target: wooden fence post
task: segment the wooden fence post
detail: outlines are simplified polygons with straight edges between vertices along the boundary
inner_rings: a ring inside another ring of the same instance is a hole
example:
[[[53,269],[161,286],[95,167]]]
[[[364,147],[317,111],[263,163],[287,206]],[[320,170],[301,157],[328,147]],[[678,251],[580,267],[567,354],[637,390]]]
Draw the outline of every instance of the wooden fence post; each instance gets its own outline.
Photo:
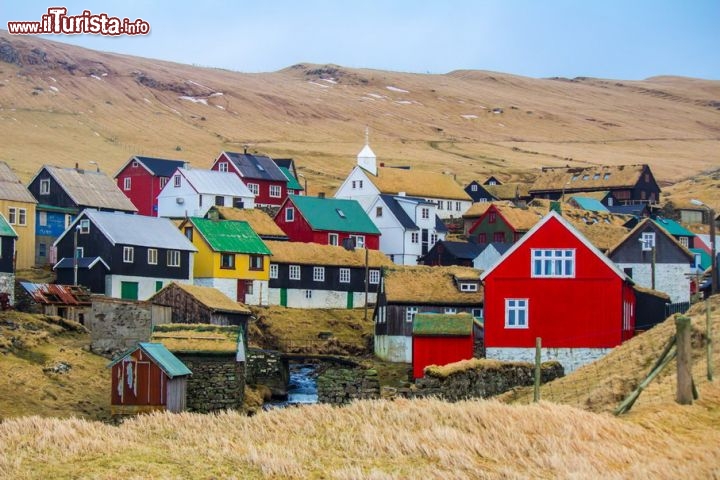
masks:
[[[710,305],[709,298],[705,299],[706,311],[706,345],[707,367],[707,380],[713,382],[712,348],[712,331],[710,309]]]
[[[536,337],[535,365],[534,380],[534,402],[539,402],[540,398],[541,371],[541,337]]]
[[[684,405],[690,405],[693,401],[693,382],[691,372],[692,365],[691,358],[691,321],[689,317],[677,315],[675,319],[676,327],[677,365],[677,380],[676,399],[677,403]]]

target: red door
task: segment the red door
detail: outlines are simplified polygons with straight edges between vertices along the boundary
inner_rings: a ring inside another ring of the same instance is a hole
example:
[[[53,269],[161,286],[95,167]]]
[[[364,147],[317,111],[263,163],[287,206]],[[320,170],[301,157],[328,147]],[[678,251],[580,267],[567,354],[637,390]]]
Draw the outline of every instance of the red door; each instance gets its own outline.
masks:
[[[244,303],[245,301],[246,289],[246,281],[238,278],[237,283],[237,294],[236,301],[239,302]]]

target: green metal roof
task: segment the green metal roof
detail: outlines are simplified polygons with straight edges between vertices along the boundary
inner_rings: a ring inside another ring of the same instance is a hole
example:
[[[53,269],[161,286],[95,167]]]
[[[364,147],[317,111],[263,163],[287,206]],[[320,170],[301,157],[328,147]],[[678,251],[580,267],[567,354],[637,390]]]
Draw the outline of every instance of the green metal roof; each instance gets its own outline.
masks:
[[[220,220],[213,220],[196,217],[192,217],[190,220],[199,232],[205,239],[213,250],[217,252],[221,252],[255,254],[271,255],[271,252],[262,240],[255,232],[246,221]]]
[[[696,255],[700,255],[700,269],[705,270],[710,267],[712,259],[711,255],[703,249],[697,248],[690,248],[689,250]]]
[[[314,230],[321,230],[371,234],[381,234],[378,229],[357,201],[353,200],[290,195],[288,198],[293,202],[301,214],[308,222]]]
[[[416,314],[413,323],[413,335],[426,336],[464,336],[472,334],[473,324],[473,316],[467,313],[451,314],[436,314],[425,313],[421,314]]]
[[[0,236],[5,237],[12,237],[17,238],[18,236],[14,229],[7,221],[4,216],[0,212]]]
[[[51,205],[39,203],[36,207],[36,211],[49,211],[63,213],[73,214],[75,215],[79,213],[79,209],[75,208],[65,207],[59,207]]]
[[[304,190],[297,179],[294,177],[288,168],[279,166],[279,167],[288,180],[287,184],[287,188],[293,190]]]
[[[608,208],[598,200],[594,198],[585,197],[579,196],[573,196],[572,198],[580,208],[587,211],[598,212],[608,212]]]
[[[655,223],[666,231],[671,235],[676,236],[683,236],[694,237],[695,234],[686,229],[681,225],[677,222],[673,220],[664,218],[658,218],[654,220]]]
[[[191,375],[192,373],[183,362],[168,350],[163,344],[159,343],[139,342],[138,346],[127,351],[121,355],[107,366],[110,367],[118,363],[138,348],[142,349],[147,355],[151,357],[162,370],[171,378],[179,376]]]

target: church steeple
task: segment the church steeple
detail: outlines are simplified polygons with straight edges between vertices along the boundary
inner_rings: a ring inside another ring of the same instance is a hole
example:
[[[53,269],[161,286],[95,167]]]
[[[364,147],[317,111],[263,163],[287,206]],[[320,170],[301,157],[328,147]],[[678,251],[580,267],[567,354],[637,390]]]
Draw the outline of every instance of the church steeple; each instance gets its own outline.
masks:
[[[372,175],[377,176],[377,162],[376,156],[372,150],[369,145],[369,129],[366,125],[365,134],[365,145],[362,150],[358,153],[357,158],[357,165],[365,170]]]

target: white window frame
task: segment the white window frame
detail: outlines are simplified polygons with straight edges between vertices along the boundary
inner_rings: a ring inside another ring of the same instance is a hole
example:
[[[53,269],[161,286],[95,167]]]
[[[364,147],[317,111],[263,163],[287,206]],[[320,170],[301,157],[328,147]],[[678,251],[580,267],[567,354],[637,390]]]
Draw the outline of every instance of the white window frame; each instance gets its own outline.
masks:
[[[301,269],[299,265],[290,265],[289,268],[289,275],[288,275],[290,280],[301,280]]]
[[[134,263],[134,247],[130,246],[124,246],[123,249],[123,262],[126,263]]]
[[[405,318],[406,322],[411,323],[414,321],[415,316],[418,312],[419,308],[417,307],[406,307],[405,310]]]
[[[285,210],[285,221],[288,222],[294,222],[295,216],[295,209],[292,207],[287,207]]]
[[[170,267],[180,267],[181,259],[180,251],[178,250],[168,250],[167,253],[167,266]]]
[[[88,219],[81,219],[79,223],[80,229],[79,233],[82,234],[88,234],[90,231],[90,220]]]
[[[269,196],[272,198],[281,198],[282,194],[282,190],[281,186],[277,185],[270,185],[269,188]]]
[[[689,244],[688,237],[682,236],[680,237],[679,238],[679,243],[683,246],[687,248],[688,248]]]
[[[221,172],[228,172],[228,162],[223,161],[218,163],[218,171]]]
[[[38,222],[39,226],[47,226],[47,212],[43,211],[39,211],[41,212],[38,212]]]
[[[248,183],[247,186],[250,191],[255,195],[259,195],[259,184],[253,183]]]
[[[147,251],[147,263],[151,265],[157,265],[158,261],[158,250],[154,248],[149,248]]]
[[[167,185],[169,178],[167,177],[159,177],[159,185],[160,189],[162,189]]]
[[[463,202],[457,201],[455,203],[455,210],[457,211],[461,211],[462,205],[461,207],[462,203]]]
[[[640,240],[641,242],[641,247],[644,251],[648,251],[655,247],[656,241],[655,232],[642,232]],[[646,250],[646,246],[648,247]]]
[[[50,193],[50,179],[41,179],[39,183],[39,194],[42,195],[49,195]]]
[[[18,208],[18,225],[21,226],[26,226],[27,224],[27,209],[23,208]]]
[[[339,235],[336,233],[329,233],[328,236],[328,245],[338,246],[339,244]]]
[[[365,236],[363,235],[351,235],[348,237],[355,239],[355,247],[358,248],[365,248]]]
[[[369,269],[369,283],[374,285],[379,284],[380,280],[380,271],[375,269],[371,269],[370,271]]]
[[[351,279],[351,272],[349,268],[340,268],[339,271],[339,283],[350,283]]]
[[[444,310],[444,314],[457,314],[457,308],[455,307],[445,307]]]
[[[421,207],[421,218],[424,219],[429,219],[429,208],[427,208],[423,207],[422,209]]]
[[[476,192],[478,189],[478,185],[476,184],[472,184],[471,187],[471,191]]]
[[[313,267],[313,281],[320,282],[324,282],[325,280],[325,267],[320,267],[317,266]]]
[[[419,233],[417,232],[411,232],[411,243],[415,244],[419,243]]]
[[[575,249],[531,249],[531,278],[575,278],[576,270],[576,253]],[[535,268],[539,266],[539,273]]]
[[[181,175],[175,175],[173,178],[173,182],[174,188],[178,188],[181,187],[182,184],[181,179]]]
[[[529,328],[529,299],[525,298],[505,298],[505,328],[510,329],[525,329]],[[519,323],[518,313],[524,312],[524,318],[523,323]],[[514,318],[511,320],[511,313],[515,313]],[[518,303],[522,301],[522,304]]]
[[[131,186],[132,182],[130,181],[132,180],[131,177],[125,177],[123,180],[123,189],[124,191],[128,191],[131,190]]]
[[[461,283],[460,284],[460,290],[463,292],[476,292],[478,291],[478,287],[477,283],[469,282],[463,282]]]
[[[279,268],[278,264],[275,264],[271,263],[270,265],[269,274],[269,278],[272,279],[277,279],[279,274]]]
[[[12,225],[27,226],[27,209],[23,208],[15,207],[8,207],[8,223]]]
[[[15,207],[9,207],[8,210],[8,223],[14,226],[17,222],[17,208]]]

